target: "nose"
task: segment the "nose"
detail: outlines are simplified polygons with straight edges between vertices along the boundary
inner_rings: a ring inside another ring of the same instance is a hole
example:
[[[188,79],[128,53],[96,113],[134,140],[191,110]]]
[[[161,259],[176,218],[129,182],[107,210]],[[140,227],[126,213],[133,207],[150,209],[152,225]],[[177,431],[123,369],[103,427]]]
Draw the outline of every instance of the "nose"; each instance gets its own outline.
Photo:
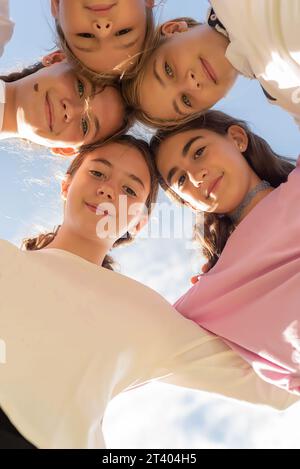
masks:
[[[93,29],[97,36],[101,37],[99,38],[104,38],[108,36],[111,32],[113,24],[112,21],[107,20],[109,19],[102,18],[104,19],[97,19],[97,20],[93,22]]]
[[[189,89],[193,90],[197,90],[200,89],[201,85],[200,81],[195,73],[191,70],[189,70],[188,73],[187,78],[187,82]]]
[[[113,189],[107,184],[103,185],[97,189],[97,195],[103,197],[106,201],[113,202],[115,198]]]
[[[79,114],[81,116],[83,112],[82,103],[76,103],[68,99],[63,99],[61,103],[62,103],[63,111],[63,118],[64,122],[69,123],[73,121],[71,120],[78,118]]]
[[[203,171],[193,172],[189,171],[188,174],[190,180],[193,185],[197,188],[199,188],[200,187],[202,183],[204,178],[205,178],[206,172],[204,169]]]

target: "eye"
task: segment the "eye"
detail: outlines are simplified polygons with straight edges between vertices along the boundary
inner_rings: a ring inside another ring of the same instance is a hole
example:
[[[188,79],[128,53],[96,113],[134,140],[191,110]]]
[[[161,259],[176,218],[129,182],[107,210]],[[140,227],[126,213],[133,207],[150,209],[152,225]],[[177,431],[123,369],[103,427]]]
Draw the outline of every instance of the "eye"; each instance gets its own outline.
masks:
[[[86,33],[79,33],[78,36],[84,38],[95,38],[95,35],[94,34]]]
[[[190,99],[185,95],[182,95],[182,101],[184,104],[186,106],[191,108],[192,106]]]
[[[116,35],[116,36],[120,36],[125,35],[132,31],[132,28],[125,28],[127,29],[123,29],[117,32]]]
[[[84,83],[79,79],[77,79],[77,86],[80,98],[82,98],[84,96],[85,88]]]
[[[90,173],[91,174],[94,176],[97,176],[95,177],[100,178],[105,177],[104,173],[103,173],[99,171],[97,171],[91,170]]]
[[[183,186],[186,180],[186,178],[183,174],[178,180],[178,184],[177,182],[178,188],[179,188]]]
[[[126,186],[123,188],[125,188],[125,192],[129,195],[135,197],[136,197],[136,193],[130,188]]]
[[[84,137],[85,136],[87,135],[89,129],[89,125],[87,120],[84,117],[81,121],[81,124]]]
[[[205,147],[198,149],[195,153],[193,159],[196,160],[202,155],[205,149]]]
[[[174,74],[172,69],[168,63],[166,61],[165,64],[165,70],[166,74],[170,77],[174,77]]]

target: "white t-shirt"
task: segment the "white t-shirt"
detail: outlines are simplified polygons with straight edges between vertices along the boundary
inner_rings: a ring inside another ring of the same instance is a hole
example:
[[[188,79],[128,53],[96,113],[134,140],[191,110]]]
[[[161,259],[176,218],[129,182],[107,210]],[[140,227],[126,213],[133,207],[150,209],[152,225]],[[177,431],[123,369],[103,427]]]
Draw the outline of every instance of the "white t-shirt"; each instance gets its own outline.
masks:
[[[269,102],[280,106],[291,114],[295,119],[299,127],[300,123],[300,4],[299,0],[211,0],[210,2],[216,15],[210,16],[209,24],[224,33],[223,25],[230,40],[230,44],[227,49],[226,57],[239,72],[248,77],[258,79]]]
[[[9,0],[0,0],[0,56],[2,56],[4,51],[4,47],[6,43],[10,40],[13,33],[14,27],[14,23],[10,20],[9,15]],[[5,83],[0,80],[0,133],[2,128],[3,122],[4,109],[5,97]]]
[[[269,405],[282,409],[297,401],[296,397],[270,385],[257,377],[252,368],[217,337],[208,333],[178,313],[156,292],[124,276],[97,266],[71,253],[56,249],[46,249],[39,251],[22,251],[8,242],[0,240],[0,406],[23,436],[39,448],[105,448],[100,421],[110,400],[118,394],[154,379],[161,378],[166,382],[222,394],[226,396]]]

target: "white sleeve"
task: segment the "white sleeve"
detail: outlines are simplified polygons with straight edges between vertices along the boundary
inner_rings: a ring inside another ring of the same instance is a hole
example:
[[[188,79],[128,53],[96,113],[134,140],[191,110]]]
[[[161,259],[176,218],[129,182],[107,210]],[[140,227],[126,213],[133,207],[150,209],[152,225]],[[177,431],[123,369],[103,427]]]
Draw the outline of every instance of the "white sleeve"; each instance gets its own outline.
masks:
[[[11,39],[13,33],[14,27],[14,23],[10,20],[9,15],[9,1],[7,0],[0,0],[0,56],[2,56],[4,51],[4,47],[9,40]]]
[[[166,372],[169,371],[169,375],[166,376],[161,380],[166,383],[216,393],[227,397],[249,402],[255,404],[264,404],[279,410],[284,410],[299,400],[300,398],[264,381],[256,374],[251,366],[237,354],[226,345],[221,339],[214,335],[210,334],[199,327],[199,334],[203,334],[203,342],[193,349],[185,353],[181,353],[165,364]]]

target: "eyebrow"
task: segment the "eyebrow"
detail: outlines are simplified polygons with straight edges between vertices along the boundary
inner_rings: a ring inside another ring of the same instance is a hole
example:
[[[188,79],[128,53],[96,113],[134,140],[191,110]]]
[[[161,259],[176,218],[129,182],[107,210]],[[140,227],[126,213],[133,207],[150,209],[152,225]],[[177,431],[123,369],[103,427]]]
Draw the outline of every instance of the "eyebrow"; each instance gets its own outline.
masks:
[[[187,116],[188,114],[182,112],[179,108],[175,99],[173,101],[173,107],[176,113],[182,116]]]
[[[93,162],[100,162],[107,166],[107,167],[112,168],[113,166],[109,161],[101,158],[97,158],[90,161]]]
[[[113,164],[108,161],[108,160],[100,158],[97,158],[90,161],[94,162],[98,162],[102,163],[111,169],[112,167],[113,169]],[[138,183],[145,189],[145,185],[144,184],[140,178],[133,174],[128,173],[124,173],[128,176],[133,180]]]
[[[78,50],[78,51],[87,52],[93,52],[98,48],[88,48],[80,47],[74,44],[74,48]]]
[[[92,121],[93,119],[95,129],[94,134],[92,138],[94,139],[98,133],[99,133],[101,128],[98,118],[92,113],[87,112],[88,117],[91,118],[92,116]],[[89,80],[84,77],[81,78],[84,78],[87,83],[91,86],[91,93],[88,98],[91,100],[93,100],[96,94],[96,84]],[[103,91],[104,90],[100,90],[99,92]]]
[[[136,176],[132,174],[128,174],[131,179],[140,184],[143,188],[144,190],[145,188],[145,186],[141,179]]]
[[[130,48],[138,43],[139,39],[139,37],[136,38],[130,42],[124,45],[114,47],[114,49],[119,50],[125,50]],[[90,53],[97,51],[99,48],[100,47],[87,48],[78,46],[74,44],[74,48],[78,50],[78,51]]]
[[[137,37],[137,38],[126,44],[121,46],[115,47],[115,49],[127,49],[137,44],[139,40],[139,37]]]
[[[190,149],[194,142],[198,140],[203,138],[202,136],[198,135],[198,136],[191,138],[184,146],[182,150],[182,157],[185,158],[190,150]],[[173,176],[177,173],[178,167],[173,167],[169,172],[167,177],[167,181],[170,187]]]
[[[100,124],[98,119],[93,113],[93,120],[95,128],[95,133],[94,131],[93,140],[96,136],[100,131]]]
[[[153,63],[153,72],[156,79],[161,85],[161,86],[165,88],[166,86],[166,85],[158,73],[157,68],[157,59],[155,59]]]

